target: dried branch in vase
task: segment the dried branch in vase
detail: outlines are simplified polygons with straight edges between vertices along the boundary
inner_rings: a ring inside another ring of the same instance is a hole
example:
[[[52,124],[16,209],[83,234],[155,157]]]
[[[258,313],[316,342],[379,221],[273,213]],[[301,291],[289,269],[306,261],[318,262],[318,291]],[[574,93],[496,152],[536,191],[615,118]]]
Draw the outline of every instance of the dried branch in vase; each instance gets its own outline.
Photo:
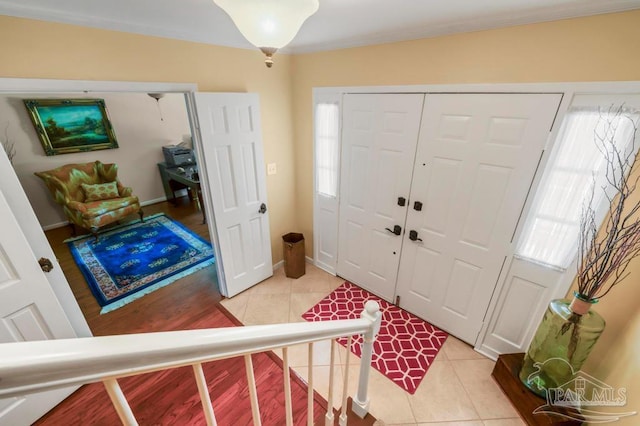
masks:
[[[606,218],[599,231],[594,204],[596,190],[594,181],[590,198],[583,208],[580,225],[578,269],[578,295],[588,301],[601,298],[628,276],[627,269],[631,261],[640,254],[640,200],[633,196],[640,178],[640,173],[634,169],[637,163],[636,148],[636,139],[638,127],[638,112],[621,107],[611,107],[600,115],[600,120],[594,131],[594,140],[603,157],[606,169],[605,176],[605,183],[601,189],[609,203],[609,207]],[[626,125],[631,124],[632,131],[630,143],[619,144],[619,131],[623,123]]]

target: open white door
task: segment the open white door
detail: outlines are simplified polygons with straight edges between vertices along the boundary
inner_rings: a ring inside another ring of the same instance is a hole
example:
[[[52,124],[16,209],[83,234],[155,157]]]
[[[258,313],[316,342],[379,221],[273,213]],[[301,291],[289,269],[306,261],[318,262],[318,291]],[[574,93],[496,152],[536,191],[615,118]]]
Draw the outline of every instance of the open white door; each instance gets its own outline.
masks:
[[[1,184],[0,187],[0,261],[0,343],[61,338],[74,338],[76,334],[40,266],[23,232],[14,212],[8,202]],[[32,423],[68,396],[75,388],[67,388],[15,398],[0,399],[0,424],[15,425],[28,425]],[[4,168],[2,175],[13,170],[4,152],[0,149],[0,167]],[[53,267],[59,268],[58,263],[52,258]],[[38,222],[34,220],[33,226],[39,227]],[[0,346],[0,360],[2,350]]]
[[[202,140],[202,158],[198,161],[205,164],[214,216],[209,222],[212,235],[216,234],[226,283],[221,283],[221,293],[229,298],[273,275],[272,257],[267,204],[266,177],[262,142],[258,95],[245,93],[194,93],[199,132]]]

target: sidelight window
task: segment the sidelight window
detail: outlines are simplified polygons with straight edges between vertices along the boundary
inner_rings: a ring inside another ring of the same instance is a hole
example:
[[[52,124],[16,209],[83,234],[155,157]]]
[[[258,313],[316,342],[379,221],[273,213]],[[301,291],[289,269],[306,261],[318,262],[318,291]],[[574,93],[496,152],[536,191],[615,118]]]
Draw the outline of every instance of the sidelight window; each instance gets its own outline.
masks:
[[[573,107],[568,111],[558,137],[556,154],[552,157],[542,180],[518,245],[516,249],[517,257],[557,269],[565,270],[575,258],[583,204],[594,194],[593,205],[599,215],[596,220],[603,220],[606,213],[605,198],[601,189],[606,187],[604,156],[594,141],[597,134],[609,132],[619,150],[625,153],[638,148],[633,142],[635,126],[638,122],[639,112],[630,108],[621,108],[622,114],[615,113],[619,109],[614,107],[608,108],[580,106]]]
[[[339,161],[339,106],[335,103],[316,103],[315,126],[316,184],[316,189],[318,193],[333,198],[337,197],[338,185]]]

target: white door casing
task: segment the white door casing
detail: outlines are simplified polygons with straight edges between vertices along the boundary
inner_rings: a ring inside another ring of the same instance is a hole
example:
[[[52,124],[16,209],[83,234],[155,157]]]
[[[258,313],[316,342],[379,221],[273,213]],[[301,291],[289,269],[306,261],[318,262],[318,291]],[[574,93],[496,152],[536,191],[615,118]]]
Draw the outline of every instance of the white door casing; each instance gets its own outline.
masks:
[[[0,343],[77,337],[44,274],[38,265],[36,257],[30,247],[2,191],[0,193],[0,263]],[[0,399],[0,424],[23,425],[31,424],[74,391],[75,387],[11,398]],[[56,261],[53,267],[59,267]]]
[[[403,236],[389,232],[396,226],[404,227],[407,205],[401,206],[398,202],[398,197],[409,198],[410,185],[424,94],[347,94],[343,100],[343,126],[340,185],[339,232],[337,274],[389,301],[393,299]]]
[[[269,221],[269,213],[260,207],[267,204],[266,177],[263,150],[258,95],[246,93],[194,93],[199,130],[202,141],[202,154],[209,182],[215,220],[209,220],[212,233],[217,232],[222,265],[226,284],[221,286],[221,293],[230,298],[273,275]]]
[[[413,180],[411,198],[397,290],[401,298],[401,306],[473,345],[482,326],[485,314],[505,259],[510,251],[510,244],[561,98],[560,94],[431,94],[426,97]],[[409,241],[409,230],[415,230],[422,241]],[[421,211],[413,208],[416,201],[423,203]]]

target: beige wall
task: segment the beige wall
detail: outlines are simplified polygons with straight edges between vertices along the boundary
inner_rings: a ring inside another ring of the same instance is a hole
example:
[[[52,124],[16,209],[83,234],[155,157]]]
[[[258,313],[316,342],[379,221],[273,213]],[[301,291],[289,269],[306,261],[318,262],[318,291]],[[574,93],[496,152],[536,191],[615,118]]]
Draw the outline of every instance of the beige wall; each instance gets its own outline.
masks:
[[[567,20],[376,46],[294,56],[278,55],[275,67],[267,71],[258,52],[5,17],[0,17],[0,38],[5,41],[1,46],[0,77],[106,80],[196,82],[201,91],[243,91],[260,93],[266,162],[278,162],[278,174],[267,177],[274,261],[281,259],[280,236],[294,228],[305,233],[308,255],[312,254],[312,88],[326,86],[397,85],[414,84],[640,80],[640,57],[634,50],[640,35],[640,11]],[[597,377],[615,386],[627,386],[632,409],[638,409],[640,393],[638,343],[640,339],[640,318],[637,305],[640,295],[640,263],[628,281],[596,307],[608,321],[607,331],[590,360],[590,365]]]
[[[640,57],[633,49],[640,37],[640,11],[622,13],[559,21],[383,45],[293,56],[292,61],[295,143],[297,195],[300,231],[305,233],[307,254],[313,252],[312,150],[312,87],[347,86],[470,83],[496,83],[640,80]],[[607,328],[586,369],[612,386],[627,386],[629,402],[626,408],[640,411],[640,310],[637,305],[640,298],[640,259],[627,282],[602,301],[596,308],[608,322]],[[638,417],[615,424],[638,424]]]
[[[89,162],[99,160],[105,163],[117,163],[119,179],[127,186],[131,186],[142,203],[165,197],[157,166],[158,162],[164,161],[161,149],[164,145],[177,144],[185,141],[190,143],[190,130],[185,101],[183,94],[168,94],[156,105],[156,100],[143,93],[94,93],[90,95],[74,93],[49,95],[31,94],[0,95],[0,128],[5,129],[8,137],[14,144],[17,154],[13,162],[16,173],[42,226],[48,228],[66,221],[61,206],[56,204],[42,181],[32,173],[47,170],[66,164]],[[114,149],[50,156],[46,156],[22,100],[38,98],[99,98],[104,100],[120,148]]]
[[[622,409],[615,407],[616,411],[636,411],[640,413],[640,285],[640,258],[637,258],[630,269],[630,276],[597,304],[593,309],[603,316],[607,324],[605,330],[586,363],[584,369],[595,377],[616,388],[622,387],[627,389],[627,406]],[[637,415],[620,421],[614,425],[627,426],[637,425],[640,421]]]
[[[274,262],[282,259],[281,235],[296,228],[293,143],[292,135],[290,58],[286,55],[278,55],[274,67],[268,70],[264,65],[261,53],[256,50],[236,49],[59,24],[0,16],[0,58],[0,77],[158,82],[174,82],[197,83],[200,91],[239,92],[254,92],[260,95],[266,163],[276,162],[278,173],[267,177],[268,198],[271,223],[271,233]]]
[[[305,233],[307,254],[312,253],[312,88],[332,86],[404,85],[417,84],[547,82],[640,80],[640,55],[633,53],[633,47],[640,38],[640,11],[559,21],[382,45],[292,56],[292,67],[297,172],[296,176],[300,231]]]
[[[605,330],[596,344],[584,368],[588,372],[595,377],[616,388],[623,387],[627,389],[627,407],[623,410],[617,407],[611,411],[636,411],[640,413],[640,257],[634,259],[627,270],[630,275],[615,287],[592,308],[604,318],[606,322]],[[616,425],[637,425],[640,420],[636,416],[619,421]],[[640,202],[640,188],[627,203],[630,208]],[[630,181],[640,178],[640,163],[634,169]],[[575,281],[570,294],[578,287]]]

